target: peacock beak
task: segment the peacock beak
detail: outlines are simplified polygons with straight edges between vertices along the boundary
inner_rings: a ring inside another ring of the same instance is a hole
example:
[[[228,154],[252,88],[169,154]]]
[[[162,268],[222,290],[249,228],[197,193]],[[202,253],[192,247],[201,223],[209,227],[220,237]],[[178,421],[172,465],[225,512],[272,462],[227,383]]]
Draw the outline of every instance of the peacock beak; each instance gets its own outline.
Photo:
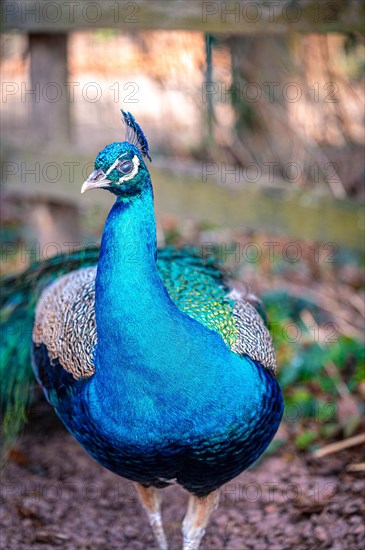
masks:
[[[108,184],[111,183],[111,180],[107,179],[103,171],[101,168],[94,170],[83,184],[81,190],[81,194],[88,190],[98,188],[108,187]]]

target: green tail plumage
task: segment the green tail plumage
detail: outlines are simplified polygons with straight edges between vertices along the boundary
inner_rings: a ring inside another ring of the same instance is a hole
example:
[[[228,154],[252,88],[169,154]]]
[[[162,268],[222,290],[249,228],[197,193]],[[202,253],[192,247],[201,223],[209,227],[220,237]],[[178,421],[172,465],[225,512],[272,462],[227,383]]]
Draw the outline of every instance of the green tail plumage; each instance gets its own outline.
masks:
[[[35,306],[42,291],[50,282],[62,275],[79,268],[94,265],[98,262],[99,248],[89,248],[70,254],[59,255],[47,261],[34,263],[23,274],[3,277],[0,282],[1,286],[0,311],[1,342],[0,359],[0,387],[2,418],[1,425],[2,447],[6,450],[11,444],[26,420],[26,412],[32,399],[32,388],[34,384],[34,378],[31,366],[30,349]]]

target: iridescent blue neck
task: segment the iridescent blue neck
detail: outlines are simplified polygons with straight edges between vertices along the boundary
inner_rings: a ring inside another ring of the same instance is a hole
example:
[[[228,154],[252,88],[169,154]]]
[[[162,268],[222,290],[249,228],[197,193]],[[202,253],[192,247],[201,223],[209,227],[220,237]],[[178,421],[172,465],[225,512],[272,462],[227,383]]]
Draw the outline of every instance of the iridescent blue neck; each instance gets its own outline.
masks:
[[[164,319],[166,312],[175,307],[171,301],[162,283],[156,265],[156,233],[152,187],[150,183],[142,193],[128,201],[118,197],[107,219],[104,230],[97,272],[95,305],[98,343],[96,353],[97,370],[109,371],[111,378],[116,371],[120,377],[121,362],[125,371],[147,362],[152,363],[151,353],[156,346],[156,339],[162,340],[165,328]]]
[[[128,200],[118,197],[109,214],[105,224],[102,240],[96,280],[96,312],[98,324],[98,316],[102,315],[106,300],[112,299],[114,304],[116,299],[123,299],[119,292],[122,288],[128,290],[132,282],[140,282],[141,278],[156,271],[156,232],[152,186],[150,184],[142,193]]]

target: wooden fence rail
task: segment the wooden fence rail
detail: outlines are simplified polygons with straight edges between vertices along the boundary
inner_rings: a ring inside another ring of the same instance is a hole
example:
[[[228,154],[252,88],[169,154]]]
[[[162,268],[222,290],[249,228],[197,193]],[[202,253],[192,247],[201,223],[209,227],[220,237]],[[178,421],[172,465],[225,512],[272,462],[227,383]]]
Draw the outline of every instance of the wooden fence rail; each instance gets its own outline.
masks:
[[[242,227],[269,232],[275,235],[287,235],[296,239],[309,239],[323,243],[333,243],[338,246],[361,251],[364,243],[364,210],[362,205],[354,201],[335,199],[327,194],[322,194],[294,189],[285,189],[271,185],[243,184],[240,188],[232,189],[213,181],[205,182],[200,178],[187,173],[158,168],[155,163],[150,168],[154,186],[157,214],[163,213],[172,214],[180,220],[189,219],[216,227],[238,228]],[[80,194],[81,185],[88,171],[92,170],[92,159],[79,156],[73,157],[71,152],[54,155],[38,154],[37,161],[41,167],[56,165],[60,167],[73,166],[72,178],[67,178],[68,170],[61,170],[62,178],[54,184],[32,175],[28,178],[21,177],[20,163],[34,167],[34,156],[28,151],[22,150],[13,157],[8,167],[3,167],[3,172],[8,172],[4,186],[6,192],[14,194],[28,202],[38,201],[44,206],[48,202],[52,211],[51,217],[56,221],[61,209],[55,210],[54,205],[71,205],[75,207],[108,211],[113,201],[112,195],[104,192]]]
[[[156,29],[173,29],[196,30],[207,33],[250,34],[254,33],[321,32],[362,32],[365,12],[364,3],[360,0],[280,0],[276,1],[268,0],[215,0],[211,1],[193,0],[66,0],[4,0],[2,4],[3,30],[19,30],[25,32],[64,32],[88,28],[115,28],[123,30]]]

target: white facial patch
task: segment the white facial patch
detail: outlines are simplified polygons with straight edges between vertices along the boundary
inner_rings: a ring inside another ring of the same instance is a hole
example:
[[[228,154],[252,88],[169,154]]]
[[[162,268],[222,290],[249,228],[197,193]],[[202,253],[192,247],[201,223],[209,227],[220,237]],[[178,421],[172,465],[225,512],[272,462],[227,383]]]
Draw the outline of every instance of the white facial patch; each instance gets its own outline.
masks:
[[[127,153],[124,154],[117,158],[115,162],[111,165],[105,174],[105,176],[109,175],[116,167],[120,161],[120,158],[124,157]]]
[[[133,179],[138,172],[138,170],[140,163],[139,159],[137,155],[135,155],[132,160],[133,164],[133,170],[128,174],[123,176],[119,179],[119,183],[122,183],[129,180]]]

